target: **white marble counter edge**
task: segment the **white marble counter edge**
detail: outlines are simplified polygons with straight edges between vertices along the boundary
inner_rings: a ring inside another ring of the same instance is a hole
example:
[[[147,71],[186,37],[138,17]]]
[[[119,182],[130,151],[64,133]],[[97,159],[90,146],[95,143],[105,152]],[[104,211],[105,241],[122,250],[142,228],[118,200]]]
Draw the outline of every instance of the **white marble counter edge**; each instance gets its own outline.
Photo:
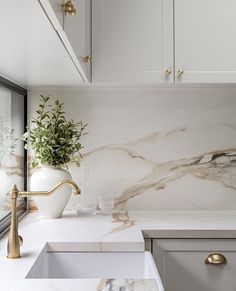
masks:
[[[139,226],[142,231],[144,238],[195,238],[224,239],[236,239],[236,210],[230,211],[130,211],[129,213],[130,219],[135,220],[137,225]]]

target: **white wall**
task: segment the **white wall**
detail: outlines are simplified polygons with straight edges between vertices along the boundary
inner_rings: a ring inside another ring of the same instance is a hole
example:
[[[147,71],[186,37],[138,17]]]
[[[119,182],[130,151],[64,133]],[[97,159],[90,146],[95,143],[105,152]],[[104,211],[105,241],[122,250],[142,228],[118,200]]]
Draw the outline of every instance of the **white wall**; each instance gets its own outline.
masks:
[[[61,90],[47,91],[37,90],[29,92],[29,117],[31,117],[38,103],[40,94],[50,94],[53,100],[58,99],[65,102],[65,109],[68,116],[76,121],[82,120],[88,123],[89,134],[83,138],[83,164],[79,169],[74,166],[70,167],[73,179],[82,186],[84,200],[97,199],[97,195],[106,194],[114,195],[119,206],[138,209],[236,209],[236,90],[220,88],[212,89],[169,88],[155,89],[106,89]]]

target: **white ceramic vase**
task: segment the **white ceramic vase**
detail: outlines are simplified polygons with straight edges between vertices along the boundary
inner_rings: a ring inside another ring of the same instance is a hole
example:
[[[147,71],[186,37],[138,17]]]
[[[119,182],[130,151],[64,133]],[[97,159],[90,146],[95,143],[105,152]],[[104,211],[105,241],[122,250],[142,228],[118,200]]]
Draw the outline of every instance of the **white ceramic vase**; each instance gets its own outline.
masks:
[[[71,188],[65,185],[60,188],[48,196],[34,197],[33,198],[37,206],[39,213],[42,218],[60,218],[70,198],[72,192]],[[44,166],[43,167],[36,169],[33,174],[30,180],[30,191],[47,191],[54,187],[58,183],[63,180],[67,179],[71,180],[72,178],[70,173],[66,169]]]

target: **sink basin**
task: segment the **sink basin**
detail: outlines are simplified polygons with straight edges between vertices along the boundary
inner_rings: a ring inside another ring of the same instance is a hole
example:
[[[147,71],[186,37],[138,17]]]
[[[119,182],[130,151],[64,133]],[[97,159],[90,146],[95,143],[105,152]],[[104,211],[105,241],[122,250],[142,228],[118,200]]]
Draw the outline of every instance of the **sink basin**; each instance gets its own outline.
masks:
[[[151,254],[147,252],[127,252],[129,253],[121,252],[77,252],[73,253],[67,252],[54,252],[45,254],[41,261],[35,263],[35,264],[28,274],[27,278],[97,278],[118,278],[122,279],[124,278],[151,279],[155,278],[156,270],[153,265]]]
[[[32,267],[26,277],[30,279],[37,278],[49,278],[53,279],[60,278],[95,279],[99,278],[126,279],[156,279],[160,291],[164,290],[162,284],[161,280],[152,256],[150,252],[90,252],[72,251],[74,252],[66,251],[49,251],[45,248],[40,254]]]

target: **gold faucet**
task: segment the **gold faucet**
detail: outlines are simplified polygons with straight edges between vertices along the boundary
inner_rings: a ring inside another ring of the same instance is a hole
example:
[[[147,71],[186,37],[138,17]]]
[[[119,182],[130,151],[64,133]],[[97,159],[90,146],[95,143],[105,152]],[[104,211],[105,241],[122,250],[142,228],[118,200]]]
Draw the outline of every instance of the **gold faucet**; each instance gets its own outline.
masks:
[[[20,246],[23,242],[23,241],[22,237],[18,235],[18,221],[16,213],[17,203],[17,199],[18,197],[39,196],[48,196],[50,195],[60,187],[65,184],[68,184],[73,190],[74,194],[78,195],[82,192],[81,191],[77,184],[74,182],[70,180],[63,180],[48,191],[19,191],[16,185],[14,185],[12,189],[9,193],[11,197],[11,222],[7,248],[7,258],[20,258]]]

